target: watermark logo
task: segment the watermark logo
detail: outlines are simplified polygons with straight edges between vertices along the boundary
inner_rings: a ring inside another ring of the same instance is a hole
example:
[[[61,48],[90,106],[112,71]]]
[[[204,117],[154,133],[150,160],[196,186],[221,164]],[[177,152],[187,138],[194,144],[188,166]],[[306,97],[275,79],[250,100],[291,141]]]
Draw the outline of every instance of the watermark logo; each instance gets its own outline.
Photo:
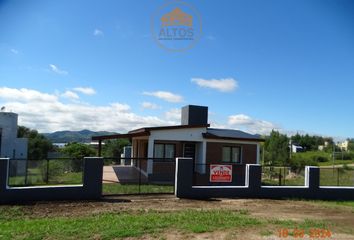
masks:
[[[189,49],[193,47],[198,41],[202,33],[202,27],[201,18],[199,14],[194,7],[184,2],[178,1],[174,1],[166,4],[160,7],[153,15],[151,21],[151,29],[153,37],[157,44],[161,47],[167,50],[172,51],[184,51]]]

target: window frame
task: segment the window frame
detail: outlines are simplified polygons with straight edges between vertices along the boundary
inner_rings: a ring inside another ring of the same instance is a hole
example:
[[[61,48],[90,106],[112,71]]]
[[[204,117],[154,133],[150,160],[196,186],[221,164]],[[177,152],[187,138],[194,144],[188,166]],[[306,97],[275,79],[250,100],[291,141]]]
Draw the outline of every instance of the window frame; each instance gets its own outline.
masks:
[[[242,150],[242,146],[236,146],[224,145],[226,146],[222,146],[222,155],[221,157],[222,161],[220,162],[224,163],[237,164],[242,164],[243,160],[242,162],[242,155],[243,157]],[[237,162],[233,162],[232,160],[233,152],[233,148],[238,148],[239,150],[239,161]],[[228,157],[228,161],[224,161],[224,153],[223,149],[225,148],[229,148],[230,150],[229,156]]]
[[[174,159],[176,156],[176,144],[172,143],[162,143],[156,142],[158,143],[154,143],[154,147],[153,154],[154,158],[156,158],[155,155],[155,146],[158,145],[163,145],[163,155],[162,153],[163,157],[161,158],[166,159]],[[170,145],[173,146],[173,153],[174,153],[172,158],[167,158],[166,155],[166,145]]]

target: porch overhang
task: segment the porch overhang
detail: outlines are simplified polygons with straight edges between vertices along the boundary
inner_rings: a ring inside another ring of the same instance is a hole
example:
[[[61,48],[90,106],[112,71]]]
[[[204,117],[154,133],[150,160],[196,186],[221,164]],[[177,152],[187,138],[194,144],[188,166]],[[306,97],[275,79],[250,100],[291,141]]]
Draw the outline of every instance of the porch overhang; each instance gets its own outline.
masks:
[[[102,142],[103,140],[118,139],[131,139],[134,137],[150,136],[150,132],[138,132],[136,133],[118,134],[109,135],[93,136],[92,139],[94,141],[98,141],[98,154],[99,158],[101,156],[102,146]]]
[[[149,136],[150,134],[150,132],[139,132],[137,133],[133,133],[121,134],[105,135],[97,136],[93,136],[92,139],[94,141],[99,141],[113,139],[120,139],[125,138],[125,139],[129,138],[130,139],[134,137]]]

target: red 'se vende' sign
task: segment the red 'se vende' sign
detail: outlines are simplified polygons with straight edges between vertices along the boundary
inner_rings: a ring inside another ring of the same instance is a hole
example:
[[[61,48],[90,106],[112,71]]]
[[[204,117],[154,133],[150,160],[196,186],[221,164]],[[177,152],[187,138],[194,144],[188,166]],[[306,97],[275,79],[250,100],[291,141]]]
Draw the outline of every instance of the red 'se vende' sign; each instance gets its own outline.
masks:
[[[210,182],[232,182],[232,165],[220,165],[212,164],[214,165],[210,165]]]

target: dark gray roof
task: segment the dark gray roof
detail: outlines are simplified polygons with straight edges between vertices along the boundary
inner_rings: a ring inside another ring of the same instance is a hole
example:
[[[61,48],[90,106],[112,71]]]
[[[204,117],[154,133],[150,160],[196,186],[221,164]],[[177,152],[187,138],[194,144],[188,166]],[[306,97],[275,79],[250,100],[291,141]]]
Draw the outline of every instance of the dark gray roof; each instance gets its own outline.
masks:
[[[207,128],[207,132],[204,136],[206,137],[213,138],[213,137],[218,138],[237,139],[257,140],[262,141],[264,141],[263,140],[260,135],[256,134],[255,135],[244,132],[239,130],[229,129],[221,129],[211,128]]]

